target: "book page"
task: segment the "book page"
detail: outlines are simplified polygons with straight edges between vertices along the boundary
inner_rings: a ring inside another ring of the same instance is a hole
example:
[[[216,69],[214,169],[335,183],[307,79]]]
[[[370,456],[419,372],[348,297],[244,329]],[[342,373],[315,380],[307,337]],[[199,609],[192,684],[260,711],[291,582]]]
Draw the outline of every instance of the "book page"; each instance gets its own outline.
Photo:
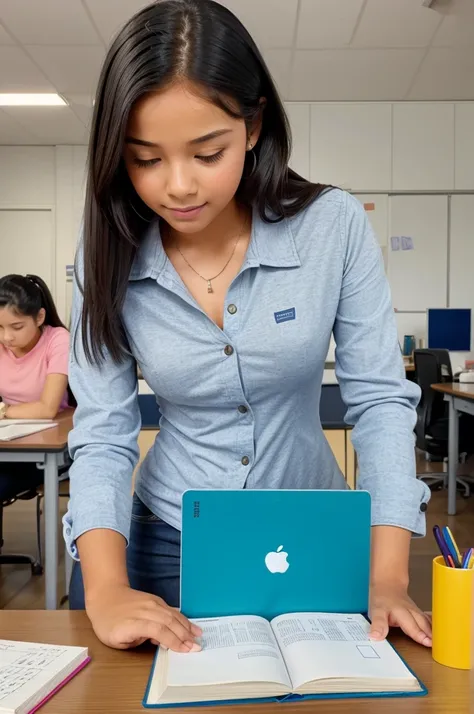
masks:
[[[53,419],[32,419],[28,418],[18,419],[10,419],[7,417],[0,421],[0,428],[4,428],[8,426],[14,425],[37,424],[48,424],[53,422]]]
[[[262,618],[253,616],[227,617],[198,619],[192,620],[202,628],[203,633],[199,641],[203,648],[201,652],[184,654],[168,651],[168,673],[167,680],[168,686],[184,686],[207,685],[242,682],[267,682],[283,684],[290,690],[291,686],[288,674],[269,622]]]
[[[12,424],[5,424],[4,420],[0,420],[0,441],[8,441],[40,432],[57,426],[57,422],[37,423],[31,423],[31,422]]]
[[[287,667],[294,690],[313,680],[331,678],[395,679],[413,679],[413,676],[387,641],[375,642],[369,640],[370,623],[360,614],[297,613],[289,615],[283,615],[273,619],[271,624]]]
[[[87,649],[79,647],[66,647],[0,640],[0,711],[15,710],[44,690],[44,695],[49,692],[48,684],[61,674],[77,659],[84,659],[87,654]]]

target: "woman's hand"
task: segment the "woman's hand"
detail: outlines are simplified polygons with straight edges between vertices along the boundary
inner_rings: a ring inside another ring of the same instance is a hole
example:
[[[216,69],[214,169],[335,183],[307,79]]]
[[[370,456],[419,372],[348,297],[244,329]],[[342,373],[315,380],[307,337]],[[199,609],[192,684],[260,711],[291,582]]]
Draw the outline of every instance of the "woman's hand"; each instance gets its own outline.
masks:
[[[431,624],[428,618],[416,605],[408,595],[408,569],[411,533],[399,527],[387,526],[373,526],[372,531],[372,553],[369,616],[372,623],[370,633],[371,638],[375,640],[383,640],[388,634],[389,627],[399,627],[415,641],[427,647],[431,647]]]
[[[398,627],[416,642],[428,647],[432,645],[432,639],[431,623],[427,615],[422,612],[408,595],[405,585],[396,581],[380,583],[371,586],[369,616],[371,621],[370,638],[377,641],[386,638],[390,627]]]
[[[87,601],[87,612],[96,635],[105,645],[117,649],[126,649],[139,646],[147,640],[151,640],[155,644],[183,653],[200,651],[201,647],[194,640],[203,633],[177,610],[170,607],[159,597],[132,589],[124,585],[117,585],[94,593]]]

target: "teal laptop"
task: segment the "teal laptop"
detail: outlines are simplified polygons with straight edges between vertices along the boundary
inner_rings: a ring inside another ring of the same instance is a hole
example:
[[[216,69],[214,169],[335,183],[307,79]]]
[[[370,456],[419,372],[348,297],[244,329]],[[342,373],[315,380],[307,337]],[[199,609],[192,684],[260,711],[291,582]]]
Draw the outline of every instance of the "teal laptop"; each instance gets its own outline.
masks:
[[[371,506],[369,493],[362,491],[281,490],[250,490],[228,491],[194,490],[184,493],[181,550],[181,609],[185,615],[194,618],[212,618],[228,615],[259,615],[267,619],[285,613],[359,613],[367,616],[369,585]],[[252,699],[238,698],[239,688],[230,688],[232,699],[198,702],[160,703],[153,688],[156,683],[155,673],[160,654],[158,649],[143,702],[145,708],[154,709],[181,706],[215,705],[266,702],[275,704],[310,699],[323,699],[369,697],[419,696],[427,693],[426,687],[418,680],[419,687],[408,691],[373,691],[346,693],[302,694],[296,693]],[[367,647],[360,653],[364,659],[372,659],[373,648]],[[328,657],[335,653],[328,641]]]
[[[371,516],[370,496],[366,491],[306,490],[191,490],[184,493],[182,503],[181,580],[181,610],[187,617],[210,617],[244,614],[260,615],[268,619],[283,613],[308,611],[315,612],[368,613]]]

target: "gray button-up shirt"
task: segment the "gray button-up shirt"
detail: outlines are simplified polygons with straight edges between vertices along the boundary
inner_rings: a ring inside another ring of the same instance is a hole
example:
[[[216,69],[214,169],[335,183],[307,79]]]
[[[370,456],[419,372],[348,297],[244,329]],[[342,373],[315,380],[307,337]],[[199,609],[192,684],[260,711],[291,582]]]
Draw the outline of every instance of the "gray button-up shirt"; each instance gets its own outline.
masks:
[[[332,332],[336,342],[336,373],[347,408],[346,422],[354,425],[353,438],[360,469],[358,485],[372,495],[372,523],[400,526],[419,535],[425,532],[425,516],[419,506],[429,500],[429,488],[415,477],[414,428],[420,388],[405,379],[393,311],[379,248],[360,202],[342,191],[332,190],[292,219],[269,225],[254,215],[251,239],[245,260],[226,297],[223,331],[200,308],[169,261],[161,243],[158,221],[151,225],[133,265],[123,311],[123,321],[133,356],[118,366],[108,359],[100,368],[85,362],[79,329],[80,295],[76,289],[73,315],[76,355],[72,351],[69,380],[78,403],[70,444],[72,458],[70,508],[64,519],[65,538],[73,555],[77,555],[74,540],[90,529],[109,528],[129,536],[132,474],[138,458],[137,439],[140,427],[136,362],[156,396],[162,414],[160,434],[140,468],[135,490],[145,504],[166,522],[179,529],[181,495],[188,488],[231,489],[252,488],[312,489],[345,488],[345,483],[320,426],[319,405],[324,364]]]

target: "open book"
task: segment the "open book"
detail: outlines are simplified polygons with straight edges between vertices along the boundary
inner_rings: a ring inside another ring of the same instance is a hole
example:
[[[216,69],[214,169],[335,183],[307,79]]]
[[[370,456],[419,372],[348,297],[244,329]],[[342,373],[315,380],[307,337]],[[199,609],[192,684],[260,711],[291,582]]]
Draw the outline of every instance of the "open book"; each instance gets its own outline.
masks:
[[[0,640],[0,714],[33,714],[90,661],[87,648],[67,646],[60,646]]]
[[[183,654],[159,648],[155,659],[143,705],[148,708],[206,702],[285,698],[290,695],[313,696],[379,695],[424,694],[426,690],[387,641],[373,642],[368,639],[370,624],[361,614],[294,613],[281,615],[269,621],[257,616],[239,616],[192,620],[204,630],[201,640],[202,652]]]
[[[57,426],[57,423],[50,419],[7,419],[0,420],[0,441],[8,441],[35,433]]]

